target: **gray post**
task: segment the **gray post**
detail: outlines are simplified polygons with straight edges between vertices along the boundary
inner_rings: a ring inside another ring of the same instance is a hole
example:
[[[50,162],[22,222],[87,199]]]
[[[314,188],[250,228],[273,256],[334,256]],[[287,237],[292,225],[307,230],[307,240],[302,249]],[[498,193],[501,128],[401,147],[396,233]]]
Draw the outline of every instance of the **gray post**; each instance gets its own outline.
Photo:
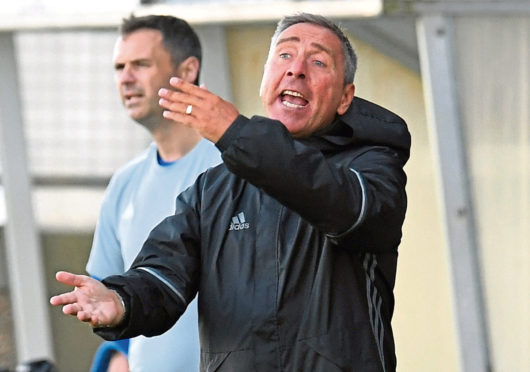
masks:
[[[0,91],[0,156],[3,172],[2,180],[5,191],[7,217],[6,226],[6,253],[8,265],[11,304],[13,312],[17,355],[18,362],[24,362],[39,359],[53,360],[50,324],[41,252],[36,225],[34,221],[31,199],[30,182],[27,167],[21,110],[20,93],[17,82],[17,73],[12,32],[0,32],[0,80],[2,85]]]
[[[419,52],[428,119],[428,124],[434,149],[438,175],[438,180],[446,240],[449,247],[458,341],[459,345],[461,370],[465,372],[485,372],[490,371],[487,334],[482,293],[481,280],[477,255],[477,248],[470,197],[470,186],[467,178],[468,171],[465,159],[465,149],[462,137],[455,84],[456,80],[453,63],[452,24],[449,18],[437,15],[423,15],[418,20],[418,30]]]
[[[205,84],[207,89],[228,101],[232,101],[232,92],[230,79],[229,60],[226,48],[226,39],[224,25],[203,25],[195,28],[200,39],[204,55],[201,70],[201,77],[200,81]]]

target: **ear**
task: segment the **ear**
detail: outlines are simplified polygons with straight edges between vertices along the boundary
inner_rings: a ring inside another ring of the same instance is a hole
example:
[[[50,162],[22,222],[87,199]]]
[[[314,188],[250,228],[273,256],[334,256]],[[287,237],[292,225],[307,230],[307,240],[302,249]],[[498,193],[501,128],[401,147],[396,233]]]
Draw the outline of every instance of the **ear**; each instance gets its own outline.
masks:
[[[344,88],[340,103],[337,109],[337,114],[342,115],[347,111],[354,97],[355,90],[355,86],[352,82],[351,84],[347,84]]]
[[[199,72],[199,62],[197,58],[193,56],[190,56],[183,61],[177,68],[176,75],[185,81],[190,83],[194,83],[198,76]]]

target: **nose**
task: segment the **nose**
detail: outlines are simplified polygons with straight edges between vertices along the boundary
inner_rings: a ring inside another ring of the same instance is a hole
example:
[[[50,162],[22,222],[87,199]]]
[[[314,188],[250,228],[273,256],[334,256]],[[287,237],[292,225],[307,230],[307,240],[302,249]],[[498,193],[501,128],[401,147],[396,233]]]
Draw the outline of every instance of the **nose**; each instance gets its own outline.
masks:
[[[305,61],[301,58],[294,58],[289,66],[287,70],[287,76],[303,79],[305,79],[306,75],[306,66]]]
[[[134,82],[135,78],[134,74],[130,65],[125,65],[118,73],[117,79],[119,84],[125,84]]]

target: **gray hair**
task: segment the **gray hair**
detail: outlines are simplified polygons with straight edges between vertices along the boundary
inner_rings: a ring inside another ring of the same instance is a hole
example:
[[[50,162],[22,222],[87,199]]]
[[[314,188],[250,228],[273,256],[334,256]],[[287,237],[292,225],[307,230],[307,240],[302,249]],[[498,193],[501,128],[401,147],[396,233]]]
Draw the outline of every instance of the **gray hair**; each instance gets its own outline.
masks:
[[[353,83],[355,74],[357,67],[357,56],[349,40],[345,35],[343,31],[339,26],[323,16],[306,13],[298,13],[298,14],[282,18],[278,23],[274,34],[272,37],[269,55],[276,45],[279,35],[288,28],[299,23],[308,23],[323,27],[333,32],[340,40],[344,57],[344,85]]]

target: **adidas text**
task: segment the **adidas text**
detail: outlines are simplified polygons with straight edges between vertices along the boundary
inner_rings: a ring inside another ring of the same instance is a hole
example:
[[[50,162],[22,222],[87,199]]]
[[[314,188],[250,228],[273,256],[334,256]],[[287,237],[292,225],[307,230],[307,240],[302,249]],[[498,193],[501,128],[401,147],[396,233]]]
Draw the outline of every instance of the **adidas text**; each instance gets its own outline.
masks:
[[[232,217],[232,219],[229,227],[229,231],[236,230],[238,230],[249,229],[250,225],[248,222],[246,222],[245,216],[243,212],[239,212],[236,216]]]
[[[230,224],[229,231],[234,230],[238,230],[249,229],[250,225],[249,223],[233,223],[233,222]]]

